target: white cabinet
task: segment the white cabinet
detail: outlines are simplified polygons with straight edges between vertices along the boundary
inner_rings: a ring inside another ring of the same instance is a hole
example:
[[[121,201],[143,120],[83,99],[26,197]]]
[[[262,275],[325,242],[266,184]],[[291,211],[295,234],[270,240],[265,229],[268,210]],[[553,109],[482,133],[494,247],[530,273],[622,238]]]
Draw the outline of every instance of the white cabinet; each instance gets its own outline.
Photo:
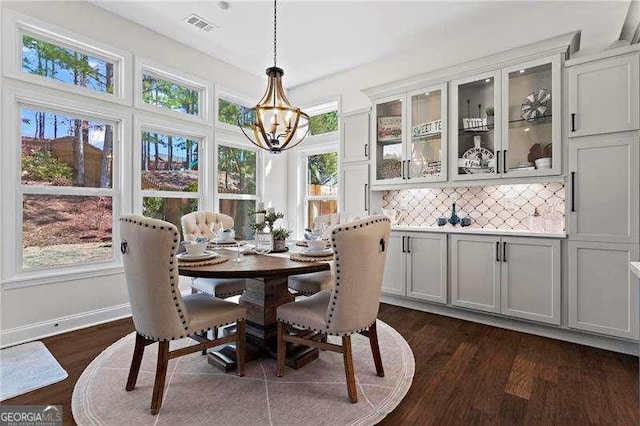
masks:
[[[405,296],[406,292],[406,264],[405,247],[406,237],[404,232],[391,232],[385,268],[383,276],[382,292],[387,294]]]
[[[451,293],[452,305],[490,312],[541,322],[560,324],[560,291],[561,287],[560,242],[552,239],[465,235],[450,235]]]
[[[354,163],[342,165],[341,188],[342,186],[341,196],[342,200],[341,205],[341,211],[364,216],[368,215],[370,206],[369,177],[369,163]]]
[[[628,339],[638,339],[638,286],[629,268],[629,262],[638,260],[639,250],[637,244],[611,244],[598,242],[569,241],[569,327]]]
[[[500,313],[500,237],[471,235],[450,235],[451,294],[451,301],[452,305],[496,313]]]
[[[362,161],[367,161],[369,158],[369,110],[341,115],[341,162],[346,163]]]
[[[596,241],[639,244],[639,174],[640,162],[638,146],[640,142],[638,136],[621,136],[609,135],[598,140],[572,141],[569,146],[569,214],[568,218],[570,239],[585,241]]]
[[[553,324],[560,324],[561,320],[560,312],[561,268],[560,241],[552,239],[503,237],[502,241],[501,294],[501,311],[504,315]]]
[[[412,232],[392,232],[383,280],[382,292],[387,294],[405,296],[445,304],[447,300],[447,234]]]
[[[406,241],[407,273],[407,296],[432,302],[447,303],[447,234],[408,232]]]
[[[601,60],[568,67],[569,113],[569,137],[573,137],[623,131],[637,130],[640,124],[639,95],[640,76],[639,71],[639,58],[637,53]]]

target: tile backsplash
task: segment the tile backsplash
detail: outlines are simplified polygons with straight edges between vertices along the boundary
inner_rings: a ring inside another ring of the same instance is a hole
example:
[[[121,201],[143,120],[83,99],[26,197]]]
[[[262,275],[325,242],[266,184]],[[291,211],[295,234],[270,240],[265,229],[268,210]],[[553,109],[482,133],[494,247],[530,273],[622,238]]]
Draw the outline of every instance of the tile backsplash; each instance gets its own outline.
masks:
[[[471,228],[521,230],[529,230],[530,218],[536,207],[542,216],[556,210],[554,215],[564,230],[565,218],[565,184],[560,182],[548,183],[495,185],[487,186],[408,189],[386,191],[383,196],[382,209],[395,209],[399,212],[397,224],[404,226],[436,226],[437,217],[450,217],[452,204],[455,200],[459,218],[469,216],[472,220]]]

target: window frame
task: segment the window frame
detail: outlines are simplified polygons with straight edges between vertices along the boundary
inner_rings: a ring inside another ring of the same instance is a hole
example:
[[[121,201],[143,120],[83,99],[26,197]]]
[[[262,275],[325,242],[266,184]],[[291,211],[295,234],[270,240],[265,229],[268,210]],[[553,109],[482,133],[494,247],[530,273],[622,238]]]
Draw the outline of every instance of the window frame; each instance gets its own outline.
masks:
[[[216,86],[216,93],[214,105],[214,124],[217,129],[227,132],[231,132],[244,137],[241,130],[239,129],[237,125],[233,125],[219,121],[219,100],[222,99],[232,103],[240,105],[244,107],[251,108],[256,105],[258,97],[255,102],[249,101],[250,97],[245,95],[237,94],[233,91],[223,88],[225,87]]]
[[[81,96],[124,105],[131,105],[131,62],[132,55],[127,52],[96,41],[89,38],[7,9],[3,11],[2,21],[3,25],[2,33],[3,73],[5,77]],[[74,50],[113,63],[114,69],[114,94],[102,92],[37,75],[23,72],[22,67],[22,46],[24,33],[40,40]]]
[[[340,184],[340,161],[339,148],[332,144],[323,148],[310,150],[303,152],[304,160],[304,200],[304,219],[302,222],[304,227],[311,227],[312,224],[305,222],[309,216],[309,201],[330,201],[335,200],[336,204],[336,213],[339,212]],[[326,154],[327,153],[335,153],[337,156],[338,167],[336,172],[337,176],[337,191],[336,195],[309,195],[308,190],[309,185],[308,162],[309,157],[316,155]]]
[[[179,120],[170,120],[147,114],[136,114],[133,127],[134,137],[132,161],[133,161],[133,176],[131,181],[133,186],[133,211],[143,216],[143,197],[175,198],[184,199],[198,199],[198,210],[206,209],[211,204],[210,195],[211,191],[209,182],[211,173],[211,167],[208,153],[213,142],[214,138],[212,129],[183,122]],[[141,186],[142,136],[142,131],[149,131],[168,135],[191,138],[198,141],[198,192],[143,190]],[[178,230],[182,238],[182,229]]]
[[[214,84],[206,80],[189,74],[154,62],[140,56],[136,55],[134,59],[134,108],[148,112],[160,114],[180,120],[185,120],[206,125],[211,123],[212,118],[211,115],[213,109],[211,105],[214,91]],[[153,76],[199,92],[198,114],[189,114],[169,109],[156,105],[146,103],[143,99],[143,76],[144,72]]]
[[[21,168],[21,143],[5,143],[0,145],[0,160],[2,181],[12,183],[1,187],[2,199],[15,201],[3,203],[1,210],[2,218],[1,228],[3,236],[1,244],[3,254],[1,262],[3,272],[2,279],[4,288],[23,287],[25,282],[56,281],[56,277],[66,277],[78,275],[115,273],[122,270],[122,257],[116,248],[118,239],[117,224],[118,217],[131,209],[126,196],[129,164],[127,154],[127,138],[131,131],[131,114],[87,98],[67,95],[62,103],[60,93],[52,89],[40,88],[26,89],[6,88],[3,95],[2,138],[6,141],[16,141],[21,139],[21,108],[24,107],[57,112],[75,117],[99,121],[113,126],[113,163],[112,188],[73,187],[23,185],[20,178]],[[22,242],[23,222],[23,195],[49,195],[110,196],[112,201],[112,259],[108,261],[72,264],[63,266],[32,268],[25,269],[22,264],[23,254]],[[89,107],[92,113],[85,113]]]
[[[253,200],[256,204],[260,201],[264,199],[264,155],[263,150],[260,150],[249,142],[241,139],[241,135],[227,134],[221,132],[217,132],[213,160],[214,167],[212,168],[214,173],[213,180],[214,190],[214,211],[220,212],[220,201],[224,199],[233,200]],[[218,155],[220,146],[228,147],[252,151],[256,152],[256,194],[236,194],[220,193],[219,186],[217,181],[218,177]]]
[[[317,143],[332,141],[335,139],[339,139],[341,119],[341,105],[340,98],[321,101],[314,103],[313,106],[303,108],[302,110],[308,114],[310,118],[319,115],[336,110],[338,121],[336,130],[331,132],[322,133],[317,135],[312,135],[310,132],[305,138],[313,140]]]

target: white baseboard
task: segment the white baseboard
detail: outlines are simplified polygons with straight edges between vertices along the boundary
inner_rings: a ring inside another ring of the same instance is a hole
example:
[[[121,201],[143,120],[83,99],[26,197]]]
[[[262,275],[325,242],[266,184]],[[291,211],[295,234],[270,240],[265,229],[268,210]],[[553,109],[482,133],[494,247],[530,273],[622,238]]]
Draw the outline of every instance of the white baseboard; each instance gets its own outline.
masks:
[[[1,331],[0,334],[0,348],[2,348],[39,339],[46,337],[92,326],[108,322],[127,317],[131,315],[130,306],[128,303],[62,317],[37,323],[30,324]]]
[[[525,321],[511,319],[443,305],[439,305],[388,295],[382,295],[381,302],[393,305],[469,321],[531,334],[603,349],[638,356],[639,354],[639,343],[595,335],[563,328],[548,326]]]

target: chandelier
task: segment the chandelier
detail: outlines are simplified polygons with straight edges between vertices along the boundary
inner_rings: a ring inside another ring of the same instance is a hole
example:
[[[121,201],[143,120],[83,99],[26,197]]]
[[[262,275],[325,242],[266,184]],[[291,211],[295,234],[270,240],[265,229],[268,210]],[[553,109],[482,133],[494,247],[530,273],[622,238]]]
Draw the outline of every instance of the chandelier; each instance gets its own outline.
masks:
[[[274,37],[273,41],[274,49],[273,59],[274,63],[273,67],[267,68],[266,72],[268,79],[267,89],[263,97],[254,108],[245,108],[238,117],[238,125],[245,136],[255,145],[272,153],[278,153],[296,146],[305,138],[309,130],[309,116],[299,108],[292,105],[285,93],[282,83],[284,72],[282,68],[277,67],[277,0],[274,0]]]

